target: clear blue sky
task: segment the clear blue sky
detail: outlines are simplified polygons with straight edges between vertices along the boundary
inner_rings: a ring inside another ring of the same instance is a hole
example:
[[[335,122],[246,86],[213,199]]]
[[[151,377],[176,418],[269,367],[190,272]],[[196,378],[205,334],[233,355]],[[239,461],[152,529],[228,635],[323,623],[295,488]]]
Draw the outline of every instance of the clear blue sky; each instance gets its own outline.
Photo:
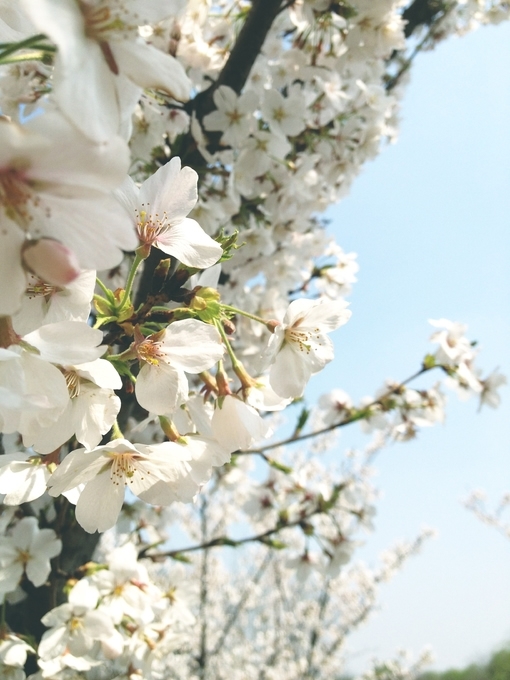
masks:
[[[445,317],[469,324],[469,337],[480,342],[479,364],[486,374],[498,366],[510,377],[510,25],[483,28],[464,38],[445,41],[435,52],[419,55],[403,105],[400,139],[366,167],[343,202],[329,212],[336,238],[345,250],[358,252],[361,270],[351,298],[352,320],[335,334],[336,361],[312,381],[310,397],[340,386],[357,399],[373,393],[386,378],[403,379],[415,371],[430,346],[427,341],[432,329],[426,319]],[[350,637],[350,670],[358,671],[371,656],[386,657],[402,646],[418,652],[428,643],[436,650],[436,668],[458,667],[481,658],[497,646],[510,641],[510,542],[478,521],[460,503],[473,489],[484,488],[495,501],[510,487],[510,389],[505,388],[501,409],[478,412],[476,400],[461,404],[451,393],[445,425],[422,431],[418,441],[392,446],[378,459],[376,484],[381,490],[375,531],[358,555],[371,563],[379,552],[399,538],[412,538],[424,523],[437,529],[440,534],[382,592],[381,611],[358,633]],[[359,435],[345,431],[340,442],[347,448]]]

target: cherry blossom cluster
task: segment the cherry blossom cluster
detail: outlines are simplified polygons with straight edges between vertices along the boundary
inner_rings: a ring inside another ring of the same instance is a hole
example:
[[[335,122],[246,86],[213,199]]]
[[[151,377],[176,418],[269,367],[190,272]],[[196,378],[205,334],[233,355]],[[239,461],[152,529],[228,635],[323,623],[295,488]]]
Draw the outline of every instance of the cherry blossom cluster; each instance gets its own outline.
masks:
[[[418,551],[429,532],[386,553],[374,570],[351,562],[362,533],[372,527],[376,494],[370,482],[372,457],[391,439],[404,441],[443,419],[445,399],[441,385],[409,387],[408,383],[431,371],[445,375],[445,385],[496,408],[504,377],[496,371],[484,378],[475,365],[476,351],[461,323],[433,320],[435,353],[426,355],[418,372],[403,382],[390,381],[357,406],[341,388],[323,396],[315,407],[303,406],[307,383],[335,357],[330,334],[350,321],[347,297],[358,273],[357,257],[334,242],[318,215],[344,195],[365,162],[396,136],[398,108],[409,63],[405,13],[401,0],[297,0],[291,3],[189,0],[0,0],[0,432],[2,436],[0,542],[0,676],[17,680],[153,680],[230,677],[244,679],[266,677],[330,676],[342,666],[344,638],[372,612],[378,587]],[[428,47],[445,35],[507,18],[508,3],[454,2],[432,19],[423,46]],[[355,422],[376,435],[364,453],[349,451],[336,470],[324,455],[341,428]],[[219,548],[238,553],[239,573]]]

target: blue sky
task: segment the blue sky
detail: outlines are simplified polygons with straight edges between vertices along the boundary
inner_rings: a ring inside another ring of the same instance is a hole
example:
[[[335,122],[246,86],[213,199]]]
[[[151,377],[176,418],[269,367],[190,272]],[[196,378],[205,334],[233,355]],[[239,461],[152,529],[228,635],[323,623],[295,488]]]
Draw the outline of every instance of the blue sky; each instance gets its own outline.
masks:
[[[510,25],[483,28],[461,39],[449,39],[433,52],[419,55],[402,108],[400,140],[363,169],[347,198],[327,214],[343,250],[358,252],[361,270],[351,298],[352,320],[335,334],[336,360],[311,382],[310,397],[340,386],[357,399],[374,393],[386,378],[402,379],[414,372],[430,347],[428,319],[444,317],[469,324],[468,336],[480,342],[479,364],[486,374],[498,366],[510,377]],[[412,538],[424,524],[436,528],[440,534],[382,591],[381,610],[364,628],[351,637],[349,669],[357,672],[371,656],[386,657],[402,646],[417,652],[430,643],[436,654],[436,668],[459,667],[481,658],[510,639],[510,542],[479,521],[460,504],[470,491],[482,487],[495,502],[510,486],[510,389],[505,388],[501,409],[478,412],[475,399],[463,404],[450,394],[445,425],[422,431],[417,441],[390,446],[378,459],[376,483],[381,491],[375,532],[358,554],[364,561],[373,562],[379,552],[399,538]],[[359,440],[358,431],[344,432],[340,443],[344,448]]]

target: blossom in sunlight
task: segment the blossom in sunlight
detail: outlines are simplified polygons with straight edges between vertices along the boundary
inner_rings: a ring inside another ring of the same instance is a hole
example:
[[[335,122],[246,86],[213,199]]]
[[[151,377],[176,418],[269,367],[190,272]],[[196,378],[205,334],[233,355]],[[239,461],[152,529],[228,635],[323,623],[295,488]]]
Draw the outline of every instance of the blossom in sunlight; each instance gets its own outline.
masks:
[[[57,323],[44,325],[40,329],[25,335],[23,340],[39,352],[35,357],[21,349],[20,363],[32,362],[32,372],[26,379],[37,379],[39,370],[43,368],[46,379],[46,384],[35,383],[48,402],[43,404],[42,412],[26,413],[21,409],[18,430],[23,436],[24,445],[33,447],[38,453],[49,454],[75,435],[79,442],[90,448],[99,444],[102,436],[111,428],[120,408],[120,400],[112,391],[122,386],[120,377],[111,363],[100,358],[104,351],[102,331],[91,328],[86,322],[72,321],[63,321]],[[62,392],[62,380],[65,387],[65,401]],[[51,407],[50,417],[44,417]]]
[[[480,406],[486,404],[492,408],[496,408],[500,405],[501,399],[498,389],[502,386],[507,384],[507,377],[495,369],[488,377],[480,381],[482,387],[482,391],[480,395]]]
[[[17,452],[3,455],[0,459],[0,493],[6,495],[3,501],[4,505],[17,505],[34,500],[40,497],[46,492],[47,484],[51,474],[42,457],[38,456],[31,456],[27,453]]]
[[[48,454],[66,442],[74,435],[78,441],[89,449],[98,445],[103,435],[110,430],[121,407],[120,399],[113,390],[122,388],[122,380],[110,361],[99,358],[92,362],[61,366],[68,389],[69,398],[66,408],[54,423],[48,427],[41,426],[35,423],[25,433],[23,439],[25,446],[31,446],[39,453]]]
[[[232,144],[236,146],[242,145],[253,127],[254,118],[253,114],[258,104],[258,98],[253,91],[249,91],[239,96],[229,87],[222,85],[213,93],[214,102],[217,110],[205,116],[203,120],[203,124],[206,130],[223,132],[221,139],[222,144]]]
[[[270,385],[277,394],[283,397],[297,397],[301,396],[308,381],[312,375],[318,372],[333,359],[333,345],[327,334],[347,322],[351,315],[346,302],[303,299],[292,301],[287,311],[282,324],[276,326],[268,347],[268,352],[271,363],[269,378]]]
[[[57,286],[49,284],[32,275],[28,275],[28,285],[22,298],[20,310],[13,317],[12,321],[14,329],[19,335],[24,335],[38,329],[40,326],[66,320],[87,322],[90,312],[96,277],[94,271],[83,271],[73,282],[65,286]]]
[[[0,348],[0,430],[5,434],[17,432],[23,433],[30,424],[35,420],[42,425],[51,425],[58,417],[65,407],[68,399],[68,393],[65,380],[59,369],[32,352],[14,346],[10,349]]]
[[[26,267],[30,267],[31,273],[42,276],[49,271],[45,261],[51,258],[52,246],[60,252],[54,261],[55,267],[65,269],[68,265],[61,261],[60,243],[74,256],[82,269],[102,269],[118,265],[122,258],[122,250],[133,250],[137,244],[136,235],[127,215],[111,195],[111,191],[123,181],[129,165],[129,156],[126,144],[118,137],[100,146],[94,145],[84,137],[56,111],[47,111],[22,126],[0,119],[0,315],[12,314],[18,310],[27,285]],[[45,254],[42,258],[39,253],[24,263],[24,253],[33,253],[43,241]],[[60,272],[65,278],[70,273]]]
[[[188,398],[188,383],[185,372],[198,373],[209,368],[222,358],[224,350],[220,335],[215,327],[193,319],[185,319],[173,323],[165,330],[145,338],[141,337],[135,343],[135,349],[142,366],[136,381],[135,393],[138,403],[148,411],[160,415],[169,414]]]
[[[159,88],[182,102],[189,98],[191,84],[181,64],[173,57],[148,44],[139,34],[138,26],[167,18],[178,11],[180,4],[166,0],[152,0],[148,4],[129,0],[98,0],[78,2],[71,0],[61,0],[55,5],[54,0],[21,0],[22,7],[36,28],[47,35],[58,46],[53,79],[54,96],[62,112],[88,136],[101,142],[119,133],[124,107],[133,110],[143,88]]]
[[[87,655],[93,651],[95,641],[110,643],[121,635],[115,629],[111,616],[105,608],[96,608],[99,600],[99,593],[96,587],[84,579],[75,584],[69,594],[67,602],[49,611],[42,619],[42,623],[49,628],[43,635],[38,650],[41,660],[40,664],[44,671],[51,671],[48,675],[44,672],[44,677],[59,671],[63,668],[68,667],[77,670],[89,670],[93,664],[93,660]]]
[[[125,439],[116,439],[109,443],[89,451],[78,449],[67,456],[55,471],[48,483],[48,489],[51,496],[59,496],[83,483],[84,487],[76,505],[76,518],[83,528],[90,533],[105,531],[115,525],[124,501],[125,487],[129,487],[130,491],[140,498],[155,505],[167,505],[175,500],[185,500],[178,490],[180,485],[186,486],[192,468],[187,461],[192,459],[192,452],[187,447],[171,442],[149,446],[141,444],[132,444]],[[193,483],[193,494],[185,499],[189,501],[198,490],[198,486]]]
[[[51,529],[39,529],[37,519],[33,517],[24,517],[16,525],[12,531],[12,535],[2,538],[0,544],[0,594],[4,594],[14,590],[25,572],[28,579],[37,587],[42,586],[51,571],[50,560],[60,554],[62,547],[62,541],[56,537],[55,532]]]
[[[475,352],[469,340],[465,335],[467,329],[467,325],[452,321],[443,318],[436,320],[429,319],[429,323],[433,326],[442,329],[433,333],[430,339],[433,342],[438,344],[439,348],[436,353],[436,362],[447,365],[453,365],[459,363],[469,362],[474,356]]]
[[[205,233],[196,221],[186,216],[195,207],[197,200],[197,173],[189,167],[181,168],[181,160],[176,156],[159,169],[139,187],[128,177],[116,193],[117,198],[134,217],[141,244],[149,248],[154,246],[188,266],[204,269],[213,265],[219,260],[223,252],[221,246]]]
[[[227,395],[219,399],[212,417],[211,426],[213,435],[225,450],[231,452],[248,449],[254,442],[266,438],[272,434],[272,430],[255,409],[234,395]]]

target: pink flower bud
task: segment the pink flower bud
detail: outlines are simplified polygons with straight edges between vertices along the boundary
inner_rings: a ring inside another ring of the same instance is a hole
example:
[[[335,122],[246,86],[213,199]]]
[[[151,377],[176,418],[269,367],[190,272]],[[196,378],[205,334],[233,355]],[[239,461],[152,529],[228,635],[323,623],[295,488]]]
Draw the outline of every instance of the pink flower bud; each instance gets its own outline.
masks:
[[[37,276],[45,282],[57,286],[64,286],[70,283],[78,277],[81,272],[78,261],[74,253],[64,245],[58,241],[48,238],[43,238],[36,241],[27,241],[24,246],[22,252],[22,257],[23,263],[26,269]]]
[[[276,320],[270,320],[266,322],[266,327],[271,333],[275,333],[276,328],[282,325],[282,323]]]

